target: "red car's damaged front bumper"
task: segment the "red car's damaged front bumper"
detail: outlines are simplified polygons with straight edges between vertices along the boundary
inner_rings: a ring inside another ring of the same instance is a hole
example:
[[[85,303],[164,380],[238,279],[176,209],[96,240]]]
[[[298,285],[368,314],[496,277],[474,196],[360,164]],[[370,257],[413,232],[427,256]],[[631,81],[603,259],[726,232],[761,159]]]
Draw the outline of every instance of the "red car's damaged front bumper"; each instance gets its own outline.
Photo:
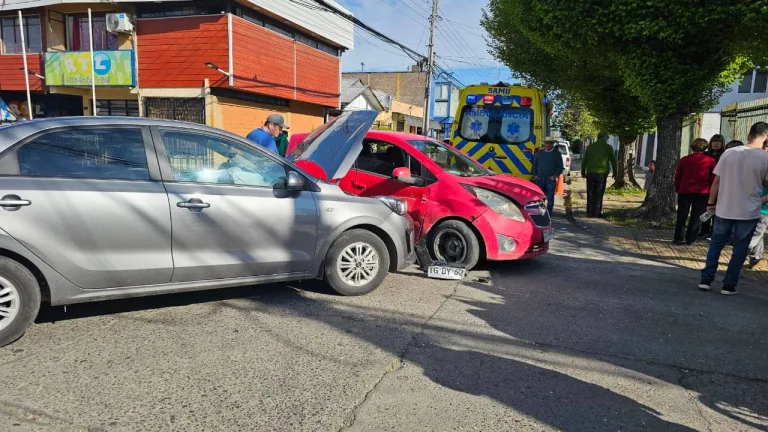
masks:
[[[542,255],[548,252],[549,244],[545,239],[545,231],[552,229],[548,214],[538,215],[526,214],[524,222],[508,219],[489,209],[478,217],[473,223],[482,236],[485,246],[487,259],[496,261],[526,259]]]

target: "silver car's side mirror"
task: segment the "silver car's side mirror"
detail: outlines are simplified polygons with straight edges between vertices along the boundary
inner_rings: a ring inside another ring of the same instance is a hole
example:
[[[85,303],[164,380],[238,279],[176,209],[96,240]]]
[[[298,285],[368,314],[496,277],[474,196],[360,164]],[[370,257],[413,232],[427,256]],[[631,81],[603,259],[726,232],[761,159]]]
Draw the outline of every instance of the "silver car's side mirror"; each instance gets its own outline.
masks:
[[[305,189],[305,178],[298,173],[294,171],[288,171],[285,184],[285,189],[291,191],[300,191]]]

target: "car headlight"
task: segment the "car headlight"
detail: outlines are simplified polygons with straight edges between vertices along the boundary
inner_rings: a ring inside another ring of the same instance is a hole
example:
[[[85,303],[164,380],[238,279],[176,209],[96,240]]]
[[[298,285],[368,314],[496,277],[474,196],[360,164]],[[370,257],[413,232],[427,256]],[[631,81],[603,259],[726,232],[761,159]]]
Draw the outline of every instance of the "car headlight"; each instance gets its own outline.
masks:
[[[407,212],[407,205],[405,201],[393,197],[387,196],[381,196],[376,198],[386,205],[394,212],[403,217]]]
[[[502,216],[509,219],[521,222],[525,222],[525,219],[520,209],[515,202],[501,194],[485,189],[469,185],[463,184],[464,187],[486,205]]]

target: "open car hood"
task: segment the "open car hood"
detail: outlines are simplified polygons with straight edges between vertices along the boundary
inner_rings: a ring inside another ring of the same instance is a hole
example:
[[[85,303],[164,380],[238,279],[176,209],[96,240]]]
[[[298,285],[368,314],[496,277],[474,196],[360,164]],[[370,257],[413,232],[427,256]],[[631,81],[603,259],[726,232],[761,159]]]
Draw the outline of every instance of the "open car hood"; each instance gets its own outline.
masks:
[[[362,149],[363,139],[377,117],[377,112],[370,110],[345,112],[337,118],[315,130],[299,143],[286,155],[287,159],[294,162],[303,161],[309,161],[322,168],[326,175],[328,180],[339,179],[345,176],[351,168]]]

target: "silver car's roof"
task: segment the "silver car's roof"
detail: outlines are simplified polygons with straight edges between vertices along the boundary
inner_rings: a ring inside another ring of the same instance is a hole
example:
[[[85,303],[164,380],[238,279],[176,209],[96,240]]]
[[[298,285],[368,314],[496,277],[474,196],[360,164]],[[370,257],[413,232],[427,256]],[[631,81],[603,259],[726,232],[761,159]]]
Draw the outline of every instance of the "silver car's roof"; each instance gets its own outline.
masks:
[[[33,134],[43,131],[62,127],[83,126],[125,125],[187,128],[204,132],[213,132],[233,138],[242,140],[243,137],[222,130],[199,124],[178,121],[137,117],[113,117],[83,116],[81,117],[61,117],[30,120],[12,124],[12,125],[0,128],[0,152],[4,150],[15,143]],[[255,124],[254,128],[261,126]]]

